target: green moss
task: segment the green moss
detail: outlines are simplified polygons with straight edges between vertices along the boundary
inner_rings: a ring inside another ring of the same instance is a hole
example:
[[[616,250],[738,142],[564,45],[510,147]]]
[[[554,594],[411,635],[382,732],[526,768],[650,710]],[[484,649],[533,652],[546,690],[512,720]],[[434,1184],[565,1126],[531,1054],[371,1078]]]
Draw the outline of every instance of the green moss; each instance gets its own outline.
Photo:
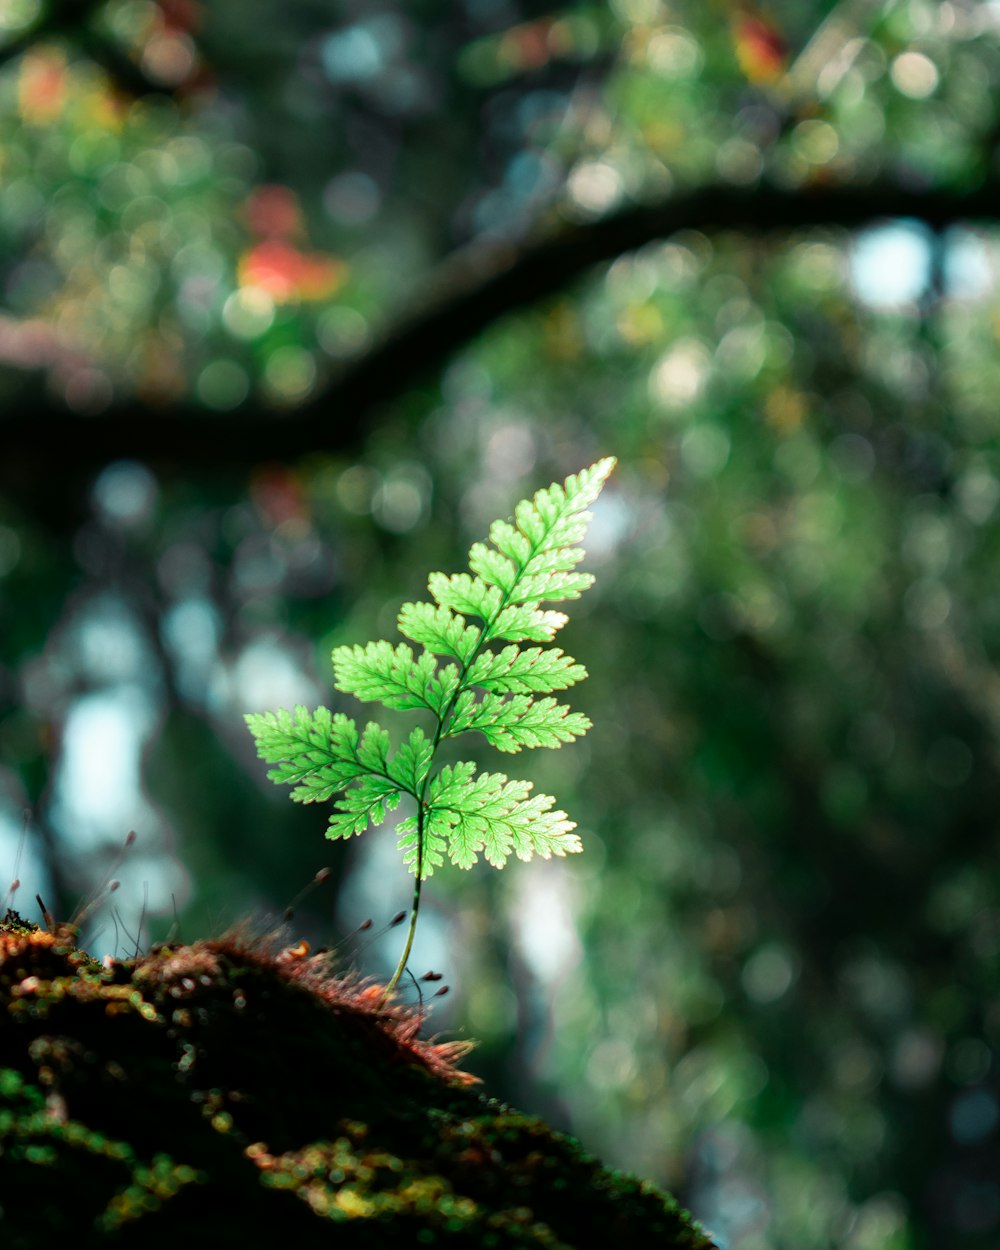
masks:
[[[455,1064],[460,1047],[434,1046],[418,1039],[419,1019],[382,1000],[382,990],[339,979],[303,946],[283,949],[239,938],[157,950],[144,958],[101,966],[73,946],[72,932],[43,933],[11,914],[0,929],[0,1242],[6,1250],[47,1250],[59,1236],[72,1236],[74,1248],[113,1246],[134,1235],[152,1250],[191,1235],[241,1237],[254,1246],[279,1235],[303,1247],[329,1246],[334,1224],[338,1246],[583,1247],[622,1239],[667,1250],[708,1250],[712,1243],[669,1198],[651,1186],[609,1171],[543,1122],[481,1097]]]

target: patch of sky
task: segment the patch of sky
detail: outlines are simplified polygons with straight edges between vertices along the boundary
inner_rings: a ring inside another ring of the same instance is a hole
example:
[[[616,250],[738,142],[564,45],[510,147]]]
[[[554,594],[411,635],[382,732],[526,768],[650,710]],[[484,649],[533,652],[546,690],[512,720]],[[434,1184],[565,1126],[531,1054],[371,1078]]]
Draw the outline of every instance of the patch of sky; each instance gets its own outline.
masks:
[[[534,864],[531,871],[517,874],[515,880],[516,886],[509,903],[511,928],[523,959],[539,982],[546,986],[553,986],[572,970],[581,959],[582,946],[577,927],[573,882],[565,866],[556,861]]]
[[[191,597],[182,600],[169,609],[164,617],[162,627],[164,643],[174,661],[178,691],[186,698],[195,703],[203,702],[216,660],[221,625],[214,605],[207,598]]]
[[[968,228],[957,227],[947,231],[944,261],[944,278],[946,291],[950,297],[963,300],[976,300],[986,296],[996,287],[997,269],[996,258],[988,240],[979,233]]]
[[[348,84],[366,82],[378,77],[402,49],[404,41],[404,28],[399,19],[392,14],[380,14],[329,35],[322,45],[320,56],[324,71],[331,82]]]
[[[156,707],[147,690],[135,683],[123,683],[77,698],[70,707],[63,728],[62,750],[55,778],[52,820],[70,854],[84,854],[119,841],[129,830],[158,828],[160,821],[141,791],[141,755],[157,723]]]
[[[26,919],[38,920],[34,895],[39,894],[44,899],[51,896],[51,881],[40,848],[39,835],[33,830],[31,821],[11,805],[0,805],[0,889],[2,893],[0,912],[5,911],[7,906],[15,906]],[[20,883],[13,895],[9,891],[16,880]]]
[[[850,260],[850,276],[857,297],[871,307],[888,310],[904,308],[915,304],[925,295],[930,280],[932,233],[923,223],[907,220],[901,220],[860,232],[855,239]]]
[[[314,706],[323,701],[323,694],[292,651],[279,637],[262,636],[248,644],[228,671],[216,670],[211,696],[213,703],[224,702],[234,706],[241,713],[283,707],[290,708],[299,704]]]
[[[934,233],[921,222],[900,220],[860,232],[855,238],[850,257],[850,277],[856,296],[872,308],[890,311],[911,308],[927,295],[932,276],[933,249],[935,245]],[[945,296],[952,299],[975,300],[988,296],[996,287],[996,260],[989,242],[981,233],[965,227],[954,227],[945,233],[942,244],[943,287]]]

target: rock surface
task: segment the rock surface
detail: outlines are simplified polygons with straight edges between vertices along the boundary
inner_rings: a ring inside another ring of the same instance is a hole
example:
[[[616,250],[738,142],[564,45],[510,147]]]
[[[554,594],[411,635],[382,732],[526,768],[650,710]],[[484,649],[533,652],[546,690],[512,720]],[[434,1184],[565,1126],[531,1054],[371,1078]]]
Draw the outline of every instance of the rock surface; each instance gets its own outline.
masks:
[[[136,1243],[149,1250],[217,1237],[259,1247],[280,1236],[297,1250],[312,1247],[546,1247],[555,1250],[624,1244],[668,1250],[712,1250],[713,1243],[668,1196],[647,1183],[609,1171],[543,1122],[484,1098],[457,1066],[465,1047],[420,1041],[418,1015],[383,1000],[383,989],[334,976],[325,957],[243,935],[159,949],[137,960],[96,962],[76,946],[70,927],[40,930],[10,911],[0,926],[0,1244],[7,1250],[49,1250],[67,1236],[75,1250]]]

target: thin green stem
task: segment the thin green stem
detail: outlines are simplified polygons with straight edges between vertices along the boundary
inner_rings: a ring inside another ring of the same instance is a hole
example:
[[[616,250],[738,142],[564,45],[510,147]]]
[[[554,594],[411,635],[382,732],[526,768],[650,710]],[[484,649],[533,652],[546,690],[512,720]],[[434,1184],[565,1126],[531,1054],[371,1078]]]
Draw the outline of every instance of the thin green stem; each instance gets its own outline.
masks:
[[[465,688],[465,680],[476,658],[488,642],[492,641],[492,632],[500,615],[511,600],[517,585],[542,543],[533,544],[514,582],[503,594],[497,607],[489,619],[484,621],[483,629],[475,646],[461,668],[456,688],[446,708],[439,716],[432,746],[431,765],[453,714],[458,698]],[[425,798],[431,775],[430,766],[416,797],[418,807],[417,818],[417,852],[416,873],[410,919],[404,948],[395,970],[386,987],[383,1002],[393,992],[405,970],[413,944],[421,896],[425,842],[424,831],[426,812]]]
[[[395,970],[386,987],[384,998],[391,995],[404,972],[412,949],[420,903],[423,874],[423,856],[424,844],[423,829],[425,808],[421,798],[418,809],[418,843],[416,872],[410,918],[405,945]]]

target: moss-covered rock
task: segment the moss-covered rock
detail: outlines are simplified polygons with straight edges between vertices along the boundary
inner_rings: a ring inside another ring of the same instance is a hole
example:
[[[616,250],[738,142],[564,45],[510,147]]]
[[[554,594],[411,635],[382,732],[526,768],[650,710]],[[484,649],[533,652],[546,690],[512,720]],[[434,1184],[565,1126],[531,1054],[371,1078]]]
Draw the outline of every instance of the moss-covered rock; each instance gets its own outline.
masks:
[[[74,1249],[140,1242],[149,1250],[222,1236],[259,1247],[280,1236],[299,1250],[313,1246],[582,1247],[622,1244],[671,1250],[710,1250],[711,1241],[670,1198],[647,1183],[610,1172],[544,1123],[482,1097],[456,1065],[464,1047],[421,1041],[417,1015],[384,1000],[382,988],[335,977],[324,956],[243,936],[156,949],[142,959],[97,963],[75,946],[73,930],[42,931],[10,912],[0,926],[0,1238],[4,1250],[48,1250],[67,1235]]]

